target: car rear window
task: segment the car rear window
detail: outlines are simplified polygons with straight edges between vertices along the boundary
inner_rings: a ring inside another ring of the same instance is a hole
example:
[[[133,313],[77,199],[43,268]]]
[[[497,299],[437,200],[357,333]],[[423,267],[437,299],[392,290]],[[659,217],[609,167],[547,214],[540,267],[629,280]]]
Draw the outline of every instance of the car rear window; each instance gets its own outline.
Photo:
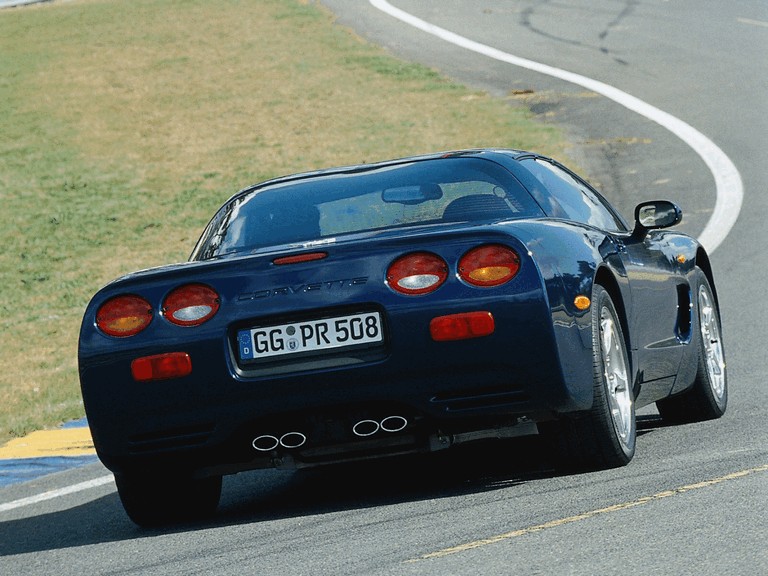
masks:
[[[191,258],[200,260],[231,254],[237,254],[277,245],[299,244],[347,234],[403,227],[463,222],[505,220],[544,215],[542,211],[519,182],[505,168],[494,162],[476,158],[445,158],[364,169],[348,173],[320,175],[271,185],[234,198],[220,210],[210,223]]]

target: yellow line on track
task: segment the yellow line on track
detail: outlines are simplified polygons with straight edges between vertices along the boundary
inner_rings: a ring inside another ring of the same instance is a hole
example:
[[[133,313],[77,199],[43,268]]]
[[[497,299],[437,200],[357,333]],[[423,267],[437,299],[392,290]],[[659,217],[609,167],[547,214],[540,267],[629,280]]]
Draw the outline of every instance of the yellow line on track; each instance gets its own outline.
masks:
[[[469,542],[422,555],[418,558],[407,560],[411,563],[431,559],[444,557],[493,544],[556,527],[585,520],[601,515],[628,509],[654,502],[669,497],[704,488],[757,473],[768,471],[768,464],[743,470],[712,479],[660,492],[656,494],[635,500],[606,507],[528,527],[508,532],[487,538]]]
[[[51,430],[36,431],[22,438],[13,439],[6,444],[0,447],[0,460],[9,459],[91,455],[95,454],[92,438],[88,427],[79,427],[75,428],[66,428]]]

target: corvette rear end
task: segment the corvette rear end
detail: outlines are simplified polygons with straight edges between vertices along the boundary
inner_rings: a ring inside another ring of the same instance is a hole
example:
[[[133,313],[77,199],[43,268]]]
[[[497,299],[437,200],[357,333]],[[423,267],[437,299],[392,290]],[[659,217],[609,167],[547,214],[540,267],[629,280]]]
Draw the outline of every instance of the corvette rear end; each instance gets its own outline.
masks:
[[[491,229],[485,231],[417,231],[406,237],[381,234],[326,246],[322,250],[278,252],[229,260],[185,264],[133,275],[111,284],[94,297],[83,322],[80,351],[82,388],[96,445],[103,462],[113,470],[182,468],[201,476],[269,466],[296,467],[375,456],[442,449],[462,440],[535,433],[535,422],[582,406],[564,381],[547,293],[538,269],[525,247],[514,237]]]

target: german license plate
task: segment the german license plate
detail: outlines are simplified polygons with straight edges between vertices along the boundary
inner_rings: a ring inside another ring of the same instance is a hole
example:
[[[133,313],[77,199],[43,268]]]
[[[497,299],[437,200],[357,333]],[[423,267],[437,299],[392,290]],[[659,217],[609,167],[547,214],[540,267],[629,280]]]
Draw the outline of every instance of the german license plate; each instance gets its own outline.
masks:
[[[382,342],[383,336],[381,317],[377,311],[344,316],[247,329],[238,332],[238,341],[240,358],[245,361],[272,358],[308,352],[319,352]]]

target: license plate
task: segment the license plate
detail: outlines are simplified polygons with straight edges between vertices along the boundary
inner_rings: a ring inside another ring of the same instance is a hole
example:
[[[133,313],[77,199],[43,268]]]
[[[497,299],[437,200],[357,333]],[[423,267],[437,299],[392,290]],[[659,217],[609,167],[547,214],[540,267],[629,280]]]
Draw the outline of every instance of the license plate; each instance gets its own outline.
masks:
[[[262,327],[238,331],[238,339],[240,358],[245,361],[277,357],[310,352],[320,352],[383,342],[383,335],[381,317],[377,311],[344,316]]]

